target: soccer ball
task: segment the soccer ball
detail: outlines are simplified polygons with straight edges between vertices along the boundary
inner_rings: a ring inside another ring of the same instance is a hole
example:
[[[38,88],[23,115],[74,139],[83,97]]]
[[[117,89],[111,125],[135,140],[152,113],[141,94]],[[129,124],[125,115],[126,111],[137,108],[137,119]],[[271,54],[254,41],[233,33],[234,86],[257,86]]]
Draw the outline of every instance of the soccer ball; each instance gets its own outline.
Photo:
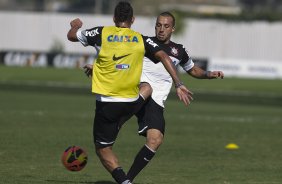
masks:
[[[83,149],[78,146],[70,146],[64,151],[62,156],[61,158],[62,162],[66,169],[67,169],[70,171],[79,171],[83,169],[86,166],[88,158],[86,153]]]

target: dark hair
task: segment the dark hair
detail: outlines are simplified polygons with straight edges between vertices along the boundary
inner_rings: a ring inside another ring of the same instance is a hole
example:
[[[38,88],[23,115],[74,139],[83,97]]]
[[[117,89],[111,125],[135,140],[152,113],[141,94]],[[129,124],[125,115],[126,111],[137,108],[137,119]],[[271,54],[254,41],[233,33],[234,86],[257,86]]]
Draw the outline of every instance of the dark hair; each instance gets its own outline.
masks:
[[[119,23],[122,22],[131,22],[133,17],[133,9],[130,3],[125,1],[122,1],[118,3],[115,8],[114,12],[115,22]]]
[[[170,17],[173,19],[173,27],[175,27],[175,18],[173,14],[169,12],[163,12],[159,14],[159,16]]]

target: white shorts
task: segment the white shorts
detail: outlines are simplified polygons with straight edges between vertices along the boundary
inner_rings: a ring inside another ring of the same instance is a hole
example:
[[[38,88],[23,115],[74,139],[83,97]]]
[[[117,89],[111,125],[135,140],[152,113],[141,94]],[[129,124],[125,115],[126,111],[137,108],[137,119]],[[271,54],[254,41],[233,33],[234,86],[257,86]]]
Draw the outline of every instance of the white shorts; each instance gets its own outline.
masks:
[[[142,73],[141,80],[141,82],[146,82],[150,84],[153,90],[152,94],[151,96],[154,101],[159,105],[164,108],[165,105],[164,104],[170,92],[171,87],[172,85],[172,81],[168,80],[155,80],[151,80],[145,75],[147,74]]]

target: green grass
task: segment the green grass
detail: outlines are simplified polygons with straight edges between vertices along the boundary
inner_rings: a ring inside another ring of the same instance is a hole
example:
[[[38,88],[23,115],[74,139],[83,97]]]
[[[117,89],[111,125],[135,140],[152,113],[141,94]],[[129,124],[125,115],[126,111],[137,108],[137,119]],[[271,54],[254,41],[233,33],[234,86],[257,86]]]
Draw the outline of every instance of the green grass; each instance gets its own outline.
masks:
[[[275,184],[282,183],[282,156],[281,137],[282,123],[281,80],[248,80],[227,78],[223,80],[196,80],[189,77],[185,82],[195,94],[195,101],[187,108],[172,96],[168,100],[165,112],[166,120],[166,128],[165,141],[150,164],[136,179],[135,184],[168,184],[173,183],[196,184]],[[92,140],[92,122],[94,117],[95,99],[90,93],[89,80],[83,75],[81,70],[54,69],[50,68],[44,69],[18,68],[0,66],[0,154],[1,158],[0,183],[7,184],[27,183],[32,184],[44,183],[49,184],[63,183],[94,184],[113,184],[113,180],[101,165],[94,152]],[[137,125],[134,117],[124,126],[114,147],[124,169],[128,170],[135,155],[144,143],[144,139],[136,135]],[[88,151],[89,161],[85,169],[80,172],[69,172],[62,166],[60,159],[62,152],[70,145],[79,145]],[[234,151],[225,150],[225,145],[232,142],[238,144],[240,148]]]
[[[9,83],[16,84],[24,82],[28,85],[58,85],[62,83],[66,83],[70,85],[74,84],[80,87],[88,86],[89,81],[83,73],[83,69],[65,69],[43,68],[35,68],[9,67],[5,67],[0,65],[0,82],[3,84]],[[282,94],[282,89],[281,80],[266,80],[248,79],[244,79],[228,78],[228,80],[202,80],[194,79],[190,77],[183,75],[182,78],[186,85],[193,90],[200,91],[217,92],[219,93],[223,91],[234,92],[238,92],[242,93],[244,92],[262,94]]]

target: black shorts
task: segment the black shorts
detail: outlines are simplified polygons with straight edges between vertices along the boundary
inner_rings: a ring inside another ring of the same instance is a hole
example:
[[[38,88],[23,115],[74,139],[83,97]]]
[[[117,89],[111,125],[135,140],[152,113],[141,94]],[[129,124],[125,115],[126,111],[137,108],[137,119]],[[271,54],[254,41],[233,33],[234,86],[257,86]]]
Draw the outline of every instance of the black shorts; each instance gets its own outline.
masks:
[[[115,141],[119,131],[123,123],[128,120],[141,108],[144,103],[144,99],[140,96],[139,99],[133,102],[104,102],[96,101],[96,106],[94,122],[93,131],[94,143],[96,146],[101,148],[111,146],[113,145]]]
[[[138,120],[139,129],[138,130],[139,135],[146,136],[147,130],[150,129],[156,129],[160,131],[164,136],[165,130],[165,125],[164,112],[164,108],[159,105],[151,98],[149,98],[139,111],[136,114],[136,116]]]

